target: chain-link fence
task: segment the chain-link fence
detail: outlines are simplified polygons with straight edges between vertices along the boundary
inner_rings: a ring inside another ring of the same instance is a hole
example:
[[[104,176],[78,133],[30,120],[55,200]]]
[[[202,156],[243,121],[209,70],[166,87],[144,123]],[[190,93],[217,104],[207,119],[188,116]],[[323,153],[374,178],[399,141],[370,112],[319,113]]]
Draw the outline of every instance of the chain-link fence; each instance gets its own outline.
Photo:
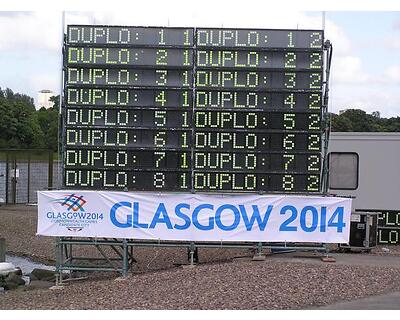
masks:
[[[61,187],[62,181],[62,175],[60,167],[60,163],[57,158],[57,154],[50,150],[12,150],[4,149],[0,151],[0,202],[7,203],[33,203],[37,202],[37,191],[41,190],[56,189]]]

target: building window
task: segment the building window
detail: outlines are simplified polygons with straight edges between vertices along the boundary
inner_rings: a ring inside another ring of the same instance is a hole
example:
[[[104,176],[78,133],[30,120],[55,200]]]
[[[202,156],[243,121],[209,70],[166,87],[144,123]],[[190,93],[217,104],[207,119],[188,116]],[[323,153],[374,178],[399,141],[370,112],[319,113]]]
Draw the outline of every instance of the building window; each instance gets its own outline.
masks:
[[[331,189],[354,190],[358,188],[359,157],[357,153],[347,152],[330,152],[329,155],[329,188]]]

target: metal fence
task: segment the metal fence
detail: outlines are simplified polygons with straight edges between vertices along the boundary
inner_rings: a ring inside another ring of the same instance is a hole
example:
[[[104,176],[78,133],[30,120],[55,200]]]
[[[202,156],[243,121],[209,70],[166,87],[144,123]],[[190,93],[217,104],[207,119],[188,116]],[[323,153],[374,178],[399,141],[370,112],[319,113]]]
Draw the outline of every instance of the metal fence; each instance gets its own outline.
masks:
[[[60,162],[57,158],[57,154],[50,150],[10,149],[0,149],[0,202],[4,202],[9,204],[26,203],[33,203],[37,202],[37,190],[46,190],[60,188],[62,181],[62,174],[60,168]]]

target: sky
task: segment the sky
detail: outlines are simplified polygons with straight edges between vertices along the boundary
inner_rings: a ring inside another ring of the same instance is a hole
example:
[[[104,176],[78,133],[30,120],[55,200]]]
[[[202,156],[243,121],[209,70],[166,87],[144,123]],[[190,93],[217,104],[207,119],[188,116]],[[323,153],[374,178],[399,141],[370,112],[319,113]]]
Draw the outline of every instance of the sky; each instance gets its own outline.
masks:
[[[383,117],[400,116],[400,11],[325,11],[325,38],[330,40],[333,46],[333,53],[330,83],[330,92],[329,111],[337,113],[341,110],[351,108],[359,108],[368,112],[379,111]],[[286,28],[319,29],[323,26],[323,11],[299,11],[283,9],[271,11],[268,1],[256,2],[249,1],[247,6],[228,6],[223,2],[203,2],[208,5],[192,5],[182,9],[186,2],[172,1],[155,3],[151,1],[138,3],[131,1],[121,7],[117,1],[111,11],[65,11],[65,24],[93,24],[163,26],[269,28]],[[60,93],[61,79],[62,16],[61,11],[38,10],[40,11],[0,11],[0,79],[0,87],[27,94],[37,100],[37,93],[44,88]]]

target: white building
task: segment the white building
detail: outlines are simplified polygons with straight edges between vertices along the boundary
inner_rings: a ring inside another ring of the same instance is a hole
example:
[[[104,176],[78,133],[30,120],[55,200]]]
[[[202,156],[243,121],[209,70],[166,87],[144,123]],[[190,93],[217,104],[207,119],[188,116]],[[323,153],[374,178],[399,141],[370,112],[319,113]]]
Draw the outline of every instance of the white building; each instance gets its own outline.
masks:
[[[50,90],[40,90],[38,94],[38,104],[37,108],[40,109],[41,107],[45,107],[47,109],[51,107],[53,107],[53,102],[50,101],[50,97],[55,96],[54,92],[53,92]]]

